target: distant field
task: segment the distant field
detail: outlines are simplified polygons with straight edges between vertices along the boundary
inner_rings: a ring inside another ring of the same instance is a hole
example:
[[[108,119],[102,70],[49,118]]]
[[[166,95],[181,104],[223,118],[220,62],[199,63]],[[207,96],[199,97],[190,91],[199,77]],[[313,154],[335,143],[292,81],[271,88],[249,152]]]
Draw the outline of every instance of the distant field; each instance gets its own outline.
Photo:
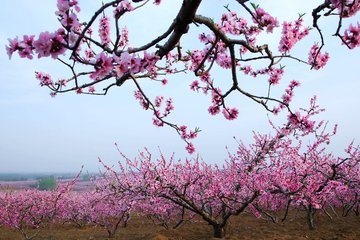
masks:
[[[36,184],[37,180],[27,180],[23,181],[0,181],[0,190],[21,190],[31,188],[32,185]],[[90,181],[78,180],[75,185],[73,190],[76,191],[85,191],[92,190],[94,187],[92,182]],[[73,179],[67,179],[65,180],[57,180],[57,182],[61,184],[65,184],[71,181]]]
[[[353,240],[360,239],[360,217],[352,215],[347,217],[336,217],[331,220],[325,215],[317,215],[315,219],[318,229],[314,231],[307,230],[306,221],[304,217],[304,212],[292,213],[286,222],[277,224],[256,218],[252,215],[244,214],[232,219],[227,230],[228,236],[223,239],[230,240],[239,240],[276,239],[280,240],[287,239],[291,240],[296,239],[326,239],[330,240],[341,239],[349,239]],[[119,229],[114,239],[119,240],[198,240],[212,239],[212,228],[204,222],[192,223],[185,224],[176,229],[167,230],[154,224],[146,218],[141,218],[135,216],[129,222],[127,227]],[[99,227],[89,226],[80,228],[70,225],[51,225],[43,229],[35,239],[40,240],[103,240],[108,239],[105,230]],[[0,240],[18,240],[22,239],[19,233],[6,229],[0,227]]]
[[[57,179],[69,179],[73,178],[78,174],[70,173],[0,173],[0,181],[18,181],[35,180],[42,177],[53,176]]]

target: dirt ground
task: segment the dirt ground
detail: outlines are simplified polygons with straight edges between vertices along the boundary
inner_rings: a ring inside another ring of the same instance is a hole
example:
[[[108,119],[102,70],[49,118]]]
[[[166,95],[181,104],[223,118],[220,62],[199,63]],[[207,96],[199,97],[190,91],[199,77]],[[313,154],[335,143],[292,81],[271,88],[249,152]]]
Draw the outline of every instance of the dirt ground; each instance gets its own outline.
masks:
[[[347,239],[360,240],[360,217],[353,214],[347,217],[335,216],[331,219],[324,214],[315,216],[315,222],[317,229],[313,231],[308,231],[304,212],[293,213],[288,218],[286,222],[276,224],[262,219],[258,219],[251,215],[245,214],[232,218],[227,229],[227,236],[223,239],[230,240],[271,239],[276,239],[280,240],[287,239],[325,239],[329,240],[342,239]],[[212,236],[212,227],[201,221],[194,223],[187,223],[176,229],[171,229],[167,230],[162,227],[155,225],[149,220],[145,218],[136,217],[132,217],[126,228],[119,228],[114,239],[119,240],[142,240],[203,240],[210,239],[215,240]],[[50,225],[40,231],[39,235],[33,239],[42,240],[103,240],[108,239],[105,230],[98,227],[88,226],[80,228],[70,225]],[[19,240],[23,238],[18,232],[0,227],[0,240]]]

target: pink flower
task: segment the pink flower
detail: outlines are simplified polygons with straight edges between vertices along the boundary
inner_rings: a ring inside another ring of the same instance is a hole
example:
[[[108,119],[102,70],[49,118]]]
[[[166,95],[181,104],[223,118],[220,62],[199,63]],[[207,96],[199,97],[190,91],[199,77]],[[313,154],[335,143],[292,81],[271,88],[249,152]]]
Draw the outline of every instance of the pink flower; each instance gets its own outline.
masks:
[[[60,79],[62,80],[58,80],[57,82],[60,86],[65,87],[66,87],[66,82],[67,84],[66,79]]]
[[[110,21],[108,17],[107,16],[103,16],[100,18],[99,29],[99,33],[100,39],[102,44],[107,45],[111,42],[110,35]]]
[[[138,57],[134,54],[133,54],[130,59],[129,64],[129,66],[131,73],[135,74],[140,72],[141,64],[141,58]]]
[[[325,55],[320,52],[319,51],[319,46],[316,44],[314,44],[311,49],[309,55],[308,62],[313,68],[317,70],[325,66],[327,62],[329,59],[329,55],[326,51]]]
[[[158,119],[157,118],[153,118],[153,124],[158,127],[163,127],[164,125],[164,123]]]
[[[348,46],[352,49],[356,47],[360,47],[360,23],[357,23],[357,27],[356,25],[354,26],[351,24],[348,29],[345,30],[344,34],[343,39]]]
[[[19,42],[18,37],[17,37],[13,39],[8,39],[9,43],[9,44],[10,45],[6,46],[6,50],[10,60],[11,58],[13,53],[18,50],[19,46]]]
[[[190,86],[190,89],[194,91],[198,91],[200,87],[199,86],[199,82],[198,81],[194,81]]]
[[[279,115],[277,114],[281,111],[280,110],[278,107],[274,107],[273,110],[273,114],[275,115]]]
[[[197,69],[199,65],[200,65],[202,61],[205,56],[206,52],[204,51],[197,50],[193,50],[191,53],[190,58],[191,56],[191,67],[190,65],[189,70],[193,70]]]
[[[211,77],[209,72],[205,72],[207,73],[201,75],[200,78],[201,81],[206,83],[210,83],[211,81]]]
[[[120,48],[127,47],[129,43],[128,30],[125,26],[122,30],[121,35],[120,41],[119,42],[119,46]]]
[[[300,124],[301,120],[301,116],[299,112],[294,112],[296,113],[290,114],[288,115],[288,119],[290,123],[291,123],[295,126],[298,126]]]
[[[173,109],[174,111],[174,107],[172,98],[169,98],[169,100],[168,98],[166,102],[165,115],[168,115]]]
[[[86,59],[88,61],[96,56],[95,55],[95,54],[93,50],[91,49],[85,49],[85,52],[84,50]]]
[[[241,68],[241,69],[246,75],[250,74],[252,70],[251,66],[248,65]]]
[[[189,139],[193,139],[197,137],[197,132],[195,131],[190,130],[190,132],[188,136]]]
[[[237,35],[244,34],[246,31],[248,35],[249,36],[256,32],[249,33],[247,30],[248,28],[246,19],[240,17],[234,12],[229,12],[231,13],[224,14],[222,15],[220,24],[224,32],[229,33],[235,35]]]
[[[83,93],[83,89],[81,88],[77,88],[76,91],[77,94],[82,94]]]
[[[220,111],[220,107],[215,105],[216,106],[212,105],[214,106],[210,106],[208,109],[208,112],[212,115],[217,115]]]
[[[158,60],[160,60],[160,58],[153,53],[147,53],[147,51],[144,51],[144,57],[141,61],[141,66],[140,71],[143,72],[146,70],[149,71],[153,68]],[[139,58],[138,60],[140,60]]]
[[[117,18],[118,18],[126,12],[128,11],[132,11],[134,9],[129,1],[125,0],[123,1],[121,1],[119,5],[115,8],[114,13],[114,17]]]
[[[156,97],[154,102],[156,107],[160,107],[164,99],[164,97],[162,96],[158,96]]]
[[[223,104],[222,103],[222,96],[219,94],[221,94],[221,90],[219,89],[215,89],[217,90],[212,90],[212,103],[216,104],[217,105]]]
[[[288,94],[284,94],[282,97],[282,99],[285,104],[289,104],[292,99],[292,96]]]
[[[127,53],[122,53],[120,57],[116,57],[115,60],[115,61],[117,65],[115,67],[115,72],[117,77],[121,77],[121,76],[129,71],[131,56]]]
[[[112,62],[112,58],[109,58],[106,54],[102,52],[96,56],[96,59],[94,64],[95,72],[94,72],[90,74],[90,78],[95,79],[93,80],[98,80],[106,76],[112,71],[113,67]]]
[[[94,86],[89,86],[88,89],[89,94],[90,93],[94,93],[96,91]]]
[[[216,63],[221,67],[225,69],[230,69],[232,65],[232,62],[230,56],[227,54],[219,54],[216,59]]]
[[[74,13],[69,14],[63,15],[61,20],[60,21],[63,26],[69,31],[77,28],[81,25],[80,24],[78,20],[77,15]]]
[[[166,79],[164,79],[161,81],[163,85],[166,85],[168,82],[168,80]]]
[[[282,53],[288,53],[296,43],[302,39],[307,35],[308,35],[309,29],[307,28],[301,29],[302,25],[302,18],[301,18],[296,21],[294,25],[293,24],[289,22],[285,22],[283,23],[282,36],[279,45],[279,51]]]
[[[209,34],[205,35],[205,33],[203,33],[199,35],[199,39],[201,42],[206,44],[209,43],[213,42],[213,39]]]
[[[137,99],[142,107],[146,110],[149,108],[149,104],[144,97],[142,93],[138,90],[134,92],[134,96],[136,100]]]
[[[269,82],[271,85],[275,85],[278,84],[284,73],[284,70],[280,68],[278,69],[274,69],[270,71],[270,75]]]
[[[59,29],[54,33],[50,34],[48,31],[40,33],[39,38],[35,41],[34,42],[33,47],[35,48],[35,52],[38,53],[38,58],[51,56],[52,58],[56,59],[59,55],[64,53],[67,50],[64,46],[65,42],[64,38],[65,34],[63,29]]]
[[[254,20],[255,23],[259,23],[261,27],[266,27],[268,33],[272,33],[274,28],[279,26],[278,20],[266,12],[261,8],[257,8],[255,12],[256,14],[256,20]]]
[[[224,117],[229,120],[233,120],[237,118],[238,117],[238,113],[239,113],[237,109],[235,108],[230,108],[232,109],[226,108],[224,108],[222,112],[223,112]]]
[[[295,87],[296,87],[300,86],[300,82],[296,81],[297,80],[292,80],[289,85],[289,87],[293,89]]]
[[[64,13],[68,11],[70,7],[70,1],[66,0],[58,0],[57,3],[57,7],[59,11],[58,13],[57,11],[58,16],[60,13]]]
[[[195,152],[195,148],[192,143],[190,143],[186,146],[186,150],[187,150],[189,154],[191,154]]]
[[[52,79],[50,75],[42,72],[36,72],[35,77],[40,81],[40,85],[43,86],[52,86],[53,84],[53,83]]]
[[[10,60],[12,55],[15,51],[18,51],[19,55],[21,58],[25,58],[32,59],[33,57],[33,47],[34,35],[28,36],[29,35],[24,35],[22,41],[19,41],[18,38],[12,39],[8,39],[9,43],[9,46],[6,46],[7,53],[9,57]]]
[[[154,0],[154,4],[156,5],[160,5],[161,1],[162,0]]]

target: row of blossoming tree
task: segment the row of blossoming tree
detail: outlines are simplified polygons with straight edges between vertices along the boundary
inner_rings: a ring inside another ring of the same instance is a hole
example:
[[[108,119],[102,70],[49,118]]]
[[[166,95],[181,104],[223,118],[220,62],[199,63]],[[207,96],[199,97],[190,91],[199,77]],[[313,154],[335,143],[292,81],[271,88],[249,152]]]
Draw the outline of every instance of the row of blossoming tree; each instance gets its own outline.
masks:
[[[234,154],[229,150],[229,158],[223,165],[209,164],[199,159],[183,160],[176,160],[174,156],[168,158],[161,154],[158,158],[152,160],[152,154],[147,150],[140,153],[138,158],[131,160],[119,151],[127,162],[119,165],[119,169],[110,168],[99,159],[105,170],[101,177],[95,181],[96,189],[92,192],[72,192],[62,187],[53,192],[32,190],[26,191],[0,193],[0,224],[20,231],[26,239],[30,239],[27,229],[32,227],[39,229],[47,223],[74,223],[78,225],[91,224],[104,227],[111,238],[120,226],[126,225],[132,213],[147,216],[155,222],[165,227],[176,227],[185,222],[195,222],[202,219],[214,228],[213,236],[219,238],[225,237],[227,224],[230,218],[246,211],[274,222],[285,221],[289,209],[304,209],[309,229],[315,229],[314,214],[319,210],[330,216],[329,210],[342,208],[344,217],[353,211],[358,215],[360,206],[360,148],[350,144],[345,150],[345,156],[337,157],[327,151],[326,147],[336,132],[336,125],[330,132],[326,131],[325,121],[316,122],[311,118],[321,111],[313,98],[310,108],[296,114],[296,118],[289,118],[286,124],[278,127],[270,123],[275,133],[271,135],[254,134],[254,142],[248,146],[240,142]],[[311,136],[316,140],[303,144]]]
[[[274,29],[280,27],[279,21],[260,6],[247,0],[230,0],[220,19],[201,15],[197,12],[203,1],[199,0],[183,0],[178,12],[166,30],[153,39],[145,39],[143,45],[133,46],[129,38],[129,30],[124,25],[127,15],[136,14],[140,9],[151,6],[152,0],[117,0],[104,2],[88,21],[80,20],[80,8],[77,0],[58,0],[56,16],[61,26],[56,30],[43,32],[37,37],[31,35],[9,39],[7,50],[10,58],[16,51],[21,58],[49,57],[59,62],[69,69],[70,77],[58,79],[49,73],[35,72],[41,86],[49,87],[52,96],[71,91],[81,94],[106,95],[112,88],[133,82],[135,89],[134,95],[144,109],[152,111],[154,125],[158,127],[168,126],[174,129],[184,141],[188,152],[193,153],[195,148],[191,141],[196,138],[200,130],[172,122],[169,116],[174,110],[173,99],[160,95],[152,97],[142,87],[143,79],[150,79],[155,84],[166,85],[172,75],[190,72],[195,75],[189,83],[191,90],[210,95],[211,101],[208,111],[211,115],[223,114],[226,119],[233,120],[239,116],[239,109],[228,105],[229,97],[237,93],[264,107],[266,111],[276,114],[282,111],[287,113],[289,120],[282,126],[276,126],[270,123],[274,133],[266,135],[254,132],[254,143],[248,146],[240,142],[236,152],[229,151],[228,160],[221,165],[211,165],[199,159],[177,161],[174,156],[168,158],[162,155],[153,161],[150,151],[144,150],[135,161],[125,157],[126,164],[120,164],[120,170],[111,169],[105,165],[106,173],[98,183],[97,192],[82,194],[63,191],[53,193],[27,192],[1,193],[0,211],[1,224],[18,229],[27,239],[26,227],[33,226],[40,229],[42,224],[52,221],[75,221],[79,225],[91,222],[105,227],[111,237],[120,224],[126,224],[132,211],[149,216],[164,226],[177,225],[200,217],[214,228],[214,237],[225,237],[227,223],[231,217],[249,211],[277,222],[279,210],[285,210],[284,220],[289,208],[302,208],[306,210],[309,229],[315,228],[313,214],[320,208],[326,212],[329,207],[343,207],[346,213],[359,208],[359,148],[350,144],[346,149],[344,157],[337,157],[327,151],[326,147],[337,128],[327,133],[325,121],[316,122],[311,118],[321,111],[313,98],[308,110],[296,111],[291,106],[295,88],[300,85],[300,81],[290,80],[280,97],[270,91],[282,81],[285,71],[283,63],[306,64],[315,71],[325,67],[330,55],[322,50],[327,42],[320,25],[328,17],[338,18],[337,25],[333,26],[334,34],[345,48],[353,49],[360,46],[360,25],[353,23],[343,29],[344,20],[354,18],[360,9],[360,0],[320,0],[311,13],[313,28],[303,25],[303,15],[282,23],[282,31],[277,49],[271,49],[267,43],[259,40],[261,35],[271,35]],[[267,90],[261,94],[247,90],[240,79],[246,75],[263,79]],[[204,27],[204,32],[198,36],[202,49],[193,49],[183,45],[182,40],[185,34],[191,34],[199,26]],[[295,45],[309,36],[312,31],[316,44],[309,46],[305,56],[294,56],[292,52]],[[219,80],[214,77],[218,71],[230,72],[229,79]],[[51,201],[43,208],[25,196],[35,196],[31,199],[45,198],[41,202]],[[154,0],[155,5],[161,4],[161,0]]]

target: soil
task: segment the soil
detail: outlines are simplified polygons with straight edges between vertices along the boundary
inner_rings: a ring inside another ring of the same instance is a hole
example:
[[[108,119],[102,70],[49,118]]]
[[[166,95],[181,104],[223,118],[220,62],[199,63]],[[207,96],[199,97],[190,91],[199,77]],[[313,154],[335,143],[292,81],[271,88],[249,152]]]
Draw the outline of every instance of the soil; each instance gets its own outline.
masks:
[[[293,211],[288,217],[286,221],[275,224],[270,221],[262,219],[258,219],[251,215],[245,213],[239,216],[232,218],[227,228],[227,235],[224,239],[229,240],[274,239],[280,240],[287,239],[315,239],[328,240],[345,239],[360,240],[360,216],[355,216],[355,214],[345,217],[333,215],[331,220],[326,214],[319,214],[315,215],[316,230],[308,231],[304,212]],[[199,221],[195,223],[186,223],[175,229],[171,229],[167,230],[160,226],[156,225],[148,219],[135,216],[128,222],[127,228],[119,228],[116,235],[113,239],[118,240],[204,240],[210,239],[215,240],[212,236],[212,227],[203,221]],[[103,240],[108,239],[106,231],[100,227],[88,226],[80,228],[73,225],[50,225],[43,228],[35,239],[40,240]],[[24,238],[16,231],[0,227],[0,240],[19,240]]]

